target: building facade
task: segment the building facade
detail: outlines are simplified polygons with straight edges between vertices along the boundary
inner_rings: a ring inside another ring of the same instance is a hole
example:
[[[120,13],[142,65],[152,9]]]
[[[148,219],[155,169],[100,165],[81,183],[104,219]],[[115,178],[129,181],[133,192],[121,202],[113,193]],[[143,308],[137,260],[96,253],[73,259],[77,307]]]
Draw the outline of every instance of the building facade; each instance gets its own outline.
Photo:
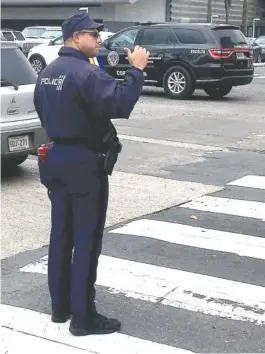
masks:
[[[207,20],[208,4],[208,0],[170,0],[170,7],[168,11],[168,19],[171,21],[182,22],[186,21],[195,22],[204,22]],[[252,37],[253,19],[258,17],[260,20],[255,22],[256,36],[263,34],[265,35],[265,0],[248,0],[247,33],[244,34]],[[229,15],[229,23],[243,27],[243,8],[244,0],[232,0],[232,4]],[[225,11],[224,0],[212,0],[212,9],[213,21],[216,23],[226,23],[226,13]]]
[[[26,26],[41,25],[61,25],[63,19],[68,16],[79,11],[79,7],[88,7],[89,14],[94,20],[103,21],[106,25],[107,30],[112,31],[116,31],[122,28],[139,21],[165,21],[166,17],[166,0],[78,0],[1,0],[2,23],[2,27],[8,27],[20,30]]]
[[[208,0],[1,0],[1,9],[2,27],[10,27],[20,30],[29,25],[60,25],[64,18],[74,13],[78,12],[80,7],[88,7],[90,15],[96,20],[105,22],[107,30],[112,31],[116,31],[133,23],[149,21],[158,22],[170,21],[177,22],[207,22],[207,18]],[[256,31],[256,36],[263,34],[265,35],[265,0],[248,0],[248,31],[247,35],[252,36],[252,20],[257,17],[261,20],[255,23]],[[232,5],[229,18],[229,23],[241,26],[243,14],[243,4],[244,0],[232,0]],[[212,0],[212,7],[213,21],[217,23],[224,23],[226,18],[225,13],[224,0]]]

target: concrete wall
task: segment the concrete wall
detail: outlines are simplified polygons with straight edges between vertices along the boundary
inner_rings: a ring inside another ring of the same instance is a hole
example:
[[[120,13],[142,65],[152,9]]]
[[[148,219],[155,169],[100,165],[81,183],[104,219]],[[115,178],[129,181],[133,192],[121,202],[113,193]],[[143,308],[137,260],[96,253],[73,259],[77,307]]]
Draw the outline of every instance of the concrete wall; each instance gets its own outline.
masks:
[[[136,22],[141,21],[165,21],[165,13],[166,9],[165,0],[139,0],[135,3],[131,4],[106,4],[99,7],[89,7],[89,15],[98,20],[101,19],[106,23],[106,27],[109,31],[113,31],[115,32]],[[10,27],[21,31],[25,26],[41,25],[61,25],[61,23],[64,18],[77,12],[79,7],[69,7],[65,6],[63,7],[2,7],[2,27]]]
[[[79,12],[78,7],[18,7],[20,8],[12,7],[1,7],[2,13],[2,19],[19,19],[23,20],[27,19],[42,20],[62,20],[66,17],[78,12]],[[115,15],[115,4],[106,5],[101,7],[91,7],[89,10],[89,14],[94,18],[100,18],[104,20],[110,20],[114,19]]]
[[[104,20],[115,21],[165,21],[165,8],[166,10],[165,0],[139,0],[135,3],[131,4],[106,4],[99,7],[89,7],[89,14],[94,18],[100,18]],[[20,8],[12,7],[2,7],[2,19],[22,19],[60,20],[78,11],[78,7],[18,7]]]
[[[140,22],[149,21],[154,21],[152,22],[161,21],[165,21],[166,17],[166,0],[139,0],[136,3],[128,5],[129,4],[123,5],[115,5],[115,20],[122,21],[120,20],[129,21],[142,21]]]

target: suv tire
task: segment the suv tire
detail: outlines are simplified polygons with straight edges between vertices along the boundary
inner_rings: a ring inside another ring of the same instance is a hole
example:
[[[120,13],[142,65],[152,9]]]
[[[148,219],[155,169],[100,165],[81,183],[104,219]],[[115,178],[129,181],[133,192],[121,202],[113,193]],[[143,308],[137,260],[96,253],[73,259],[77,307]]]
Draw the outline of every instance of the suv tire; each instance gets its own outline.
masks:
[[[19,156],[11,157],[7,159],[2,159],[2,164],[8,168],[16,167],[17,166],[23,163],[28,157],[28,155],[21,155],[23,156]]]
[[[46,64],[42,57],[39,56],[39,55],[35,55],[33,56],[29,59],[30,63],[38,75],[46,66]]]
[[[164,75],[163,82],[163,87],[166,94],[169,98],[174,99],[187,99],[191,97],[195,89],[194,79],[188,70],[182,66],[173,66],[168,69]]]
[[[230,85],[222,85],[220,86],[213,86],[204,88],[204,91],[211,97],[217,99],[223,98],[225,96],[232,90],[232,86]]]

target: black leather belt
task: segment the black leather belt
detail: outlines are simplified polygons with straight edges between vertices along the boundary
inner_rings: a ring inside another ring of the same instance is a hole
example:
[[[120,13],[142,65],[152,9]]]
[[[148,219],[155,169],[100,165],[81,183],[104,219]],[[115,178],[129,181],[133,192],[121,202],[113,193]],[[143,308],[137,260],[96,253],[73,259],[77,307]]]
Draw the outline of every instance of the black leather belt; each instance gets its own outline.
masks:
[[[56,137],[51,139],[56,145],[61,146],[76,146],[85,147],[95,152],[100,152],[101,150],[99,144],[94,144],[89,141],[89,138],[67,137]]]

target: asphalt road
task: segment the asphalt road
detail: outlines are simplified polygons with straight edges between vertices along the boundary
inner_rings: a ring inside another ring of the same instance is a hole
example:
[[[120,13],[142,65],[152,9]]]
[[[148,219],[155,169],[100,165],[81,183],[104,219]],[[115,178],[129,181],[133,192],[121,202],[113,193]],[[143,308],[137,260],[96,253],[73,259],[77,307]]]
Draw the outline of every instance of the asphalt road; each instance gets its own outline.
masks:
[[[2,303],[5,344],[10,354],[17,352],[12,343],[27,343],[21,332],[29,334],[33,348],[43,348],[43,353],[50,349],[66,350],[65,343],[77,353],[82,349],[96,353],[124,352],[124,342],[131,343],[125,353],[181,353],[181,349],[194,352],[238,352],[260,353],[265,351],[264,329],[265,325],[264,279],[265,229],[265,186],[264,182],[265,150],[265,67],[255,69],[255,77],[251,85],[236,88],[222,101],[214,101],[201,91],[196,92],[192,100],[182,101],[168,100],[161,89],[146,88],[130,119],[114,121],[123,143],[123,151],[110,182],[111,192],[104,248],[97,281],[99,309],[106,314],[118,316],[124,324],[120,335],[101,338],[100,342],[94,338],[76,341],[68,334],[67,326],[52,326],[46,314],[50,313],[46,276],[46,257],[50,223],[49,216],[50,212],[46,192],[39,182],[36,160],[33,156],[14,171],[2,171]]]

